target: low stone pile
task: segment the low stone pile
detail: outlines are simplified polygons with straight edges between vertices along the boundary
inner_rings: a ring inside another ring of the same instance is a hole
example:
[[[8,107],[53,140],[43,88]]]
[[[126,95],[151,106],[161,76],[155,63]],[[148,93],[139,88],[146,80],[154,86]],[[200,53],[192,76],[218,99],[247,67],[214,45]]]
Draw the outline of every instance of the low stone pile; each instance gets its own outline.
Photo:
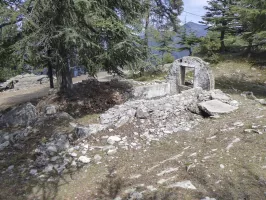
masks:
[[[0,151],[11,145],[15,146],[16,142],[24,139],[33,132],[36,127],[42,127],[42,124],[47,123],[60,117],[72,126],[73,131],[69,134],[56,132],[41,142],[33,151],[35,158],[29,162],[28,172],[33,175],[38,175],[54,172],[61,173],[70,168],[75,168],[92,162],[99,163],[102,158],[102,151],[108,156],[112,156],[116,153],[118,149],[139,149],[144,148],[153,141],[157,141],[166,136],[181,131],[188,131],[199,123],[203,115],[213,116],[231,112],[237,109],[238,102],[232,101],[230,97],[219,90],[206,91],[199,88],[194,88],[182,92],[182,93],[157,99],[145,100],[130,100],[121,105],[117,105],[100,115],[100,124],[91,124],[84,126],[74,123],[73,119],[66,113],[57,113],[57,107],[52,105],[47,105],[40,116],[37,116],[36,110],[34,106],[30,104],[26,104],[16,108],[6,113],[2,117],[2,124],[12,126],[11,119],[15,119],[15,122],[27,128],[13,135],[3,134],[0,139]],[[105,144],[101,146],[94,146],[91,142],[91,135],[97,141],[105,141]],[[96,135],[104,130],[107,136],[98,136]],[[129,124],[132,130],[122,129]]]
[[[78,138],[85,138],[109,127],[114,128],[118,128],[126,124],[135,121],[133,120],[147,121],[159,127],[165,127],[170,132],[175,132],[186,129],[193,120],[193,117],[200,117],[197,115],[208,115],[212,116],[231,112],[237,109],[238,105],[236,101],[231,101],[230,97],[219,90],[205,91],[200,88],[195,88],[193,89],[184,91],[180,94],[169,96],[158,99],[146,100],[137,100],[129,101],[121,105],[115,106],[100,116],[100,124],[94,124],[84,127],[77,126],[75,136]],[[192,119],[188,119],[189,116]]]

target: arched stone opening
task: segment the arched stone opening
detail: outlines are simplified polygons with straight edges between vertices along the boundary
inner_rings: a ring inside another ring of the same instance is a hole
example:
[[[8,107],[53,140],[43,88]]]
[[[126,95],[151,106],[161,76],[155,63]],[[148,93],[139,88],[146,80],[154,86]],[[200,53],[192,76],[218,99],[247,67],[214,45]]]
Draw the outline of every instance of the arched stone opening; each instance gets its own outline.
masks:
[[[184,90],[186,90],[192,88],[200,87],[204,90],[210,90],[214,89],[215,85],[214,78],[208,64],[201,59],[197,57],[194,57],[188,56],[177,60],[173,63],[172,67],[169,71],[169,73],[167,79],[170,84],[170,93],[172,94],[179,93]],[[185,84],[186,82],[186,71],[193,72],[193,86],[190,87]]]

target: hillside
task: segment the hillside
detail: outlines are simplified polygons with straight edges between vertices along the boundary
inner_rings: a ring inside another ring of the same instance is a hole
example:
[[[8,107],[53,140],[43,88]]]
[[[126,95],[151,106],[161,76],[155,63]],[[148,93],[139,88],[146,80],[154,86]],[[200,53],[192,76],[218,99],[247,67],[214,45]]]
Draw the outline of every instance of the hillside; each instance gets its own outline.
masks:
[[[189,33],[194,32],[198,37],[202,37],[206,36],[207,32],[207,26],[199,24],[193,22],[189,22],[187,23],[184,25],[183,25],[186,29],[188,34]]]

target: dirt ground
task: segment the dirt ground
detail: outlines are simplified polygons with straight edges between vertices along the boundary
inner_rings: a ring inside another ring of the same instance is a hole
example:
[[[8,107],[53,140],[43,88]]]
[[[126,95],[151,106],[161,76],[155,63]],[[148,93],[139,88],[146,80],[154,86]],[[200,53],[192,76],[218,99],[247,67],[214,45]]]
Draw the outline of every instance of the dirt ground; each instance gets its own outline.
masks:
[[[252,67],[248,62],[242,61],[229,60],[213,67],[216,80],[216,86],[229,94],[240,103],[240,107],[236,112],[216,118],[202,118],[200,124],[195,128],[189,131],[175,133],[159,141],[146,145],[144,140],[142,149],[136,150],[130,149],[126,151],[121,149],[113,156],[104,156],[99,164],[93,163],[74,172],[58,177],[56,182],[48,182],[24,181],[23,176],[19,178],[11,178],[6,175],[0,176],[0,198],[10,200],[16,199],[70,200],[75,199],[82,200],[86,199],[91,200],[96,199],[110,200],[119,197],[127,199],[128,192],[136,190],[143,193],[145,200],[196,200],[208,197],[224,200],[259,200],[266,199],[266,150],[265,146],[266,136],[266,107],[254,101],[241,96],[242,91],[252,91],[256,97],[266,98],[266,74],[265,70]],[[98,134],[97,138],[108,135],[121,135],[141,141],[134,133],[141,131],[131,123],[112,132],[106,131]],[[197,189],[168,188],[173,184],[182,181],[190,181]],[[82,116],[79,120],[83,125],[97,120],[97,115]],[[106,140],[94,139],[90,142],[96,146],[102,146]]]
[[[186,132],[182,132],[168,137],[161,141],[152,143],[152,145],[139,150],[120,151],[112,158],[103,161],[98,165],[93,165],[83,169],[72,177],[61,182],[66,184],[60,187],[55,199],[113,199],[117,195],[123,196],[125,191],[134,188],[141,192],[146,191],[144,199],[200,199],[208,196],[217,199],[251,199],[265,199],[266,185],[266,153],[265,146],[266,132],[261,135],[255,132],[247,133],[243,130],[248,129],[253,125],[260,126],[263,130],[266,123],[266,108],[250,100],[246,100],[242,97],[235,95],[232,97],[241,103],[241,107],[237,112],[224,116],[219,119],[204,119],[196,129]],[[197,190],[190,190],[177,188],[170,190],[166,189],[169,184],[186,180],[190,180]],[[113,167],[116,172],[116,176],[121,178],[120,182],[110,181],[111,187],[101,183],[107,181],[108,167]],[[118,130],[113,135],[117,133],[131,137],[139,130],[131,125],[129,125]],[[113,194],[111,188],[117,187],[118,192]],[[148,191],[147,186],[150,188],[157,188],[155,192]],[[243,123],[241,127],[234,125],[237,121]]]
[[[10,91],[0,92],[0,111],[8,108],[15,105],[27,102],[36,100],[43,97],[47,96],[49,91],[49,85],[47,84],[40,84],[40,86],[36,87],[37,86],[21,89],[23,90],[14,90]],[[97,74],[97,77],[99,81],[110,81],[113,76],[108,74],[105,72],[101,72]],[[73,83],[75,84],[87,79],[88,75],[80,75],[82,76],[74,77],[73,79]]]

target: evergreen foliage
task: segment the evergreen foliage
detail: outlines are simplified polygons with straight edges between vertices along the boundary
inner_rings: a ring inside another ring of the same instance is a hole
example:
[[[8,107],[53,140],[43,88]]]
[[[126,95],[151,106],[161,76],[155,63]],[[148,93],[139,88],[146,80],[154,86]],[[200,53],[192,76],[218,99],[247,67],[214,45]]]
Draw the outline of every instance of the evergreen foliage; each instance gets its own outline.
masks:
[[[264,0],[255,0],[257,1],[249,0],[240,0],[237,5],[237,6],[234,7],[235,12],[239,14],[242,27],[243,35],[242,33],[243,38],[247,41],[249,45],[248,44],[247,52],[251,51],[252,47],[257,47],[266,44],[265,37],[266,39],[266,1]]]
[[[206,37],[200,39],[200,42],[197,48],[195,49],[196,53],[200,54],[207,62],[216,63],[220,60],[219,59],[218,53],[220,49],[220,40],[219,38],[220,34],[219,32],[209,31]]]
[[[186,26],[184,26],[179,37],[180,37],[180,41],[177,43],[183,46],[182,47],[178,49],[181,51],[185,50],[189,51],[189,56],[193,55],[192,54],[192,48],[199,43],[200,43],[201,39],[196,36],[194,32],[191,32],[187,33],[187,31],[185,27]]]
[[[50,0],[28,0],[22,3],[22,6],[29,5],[30,11],[23,14],[23,24],[21,32],[24,36],[15,44],[16,50],[13,52],[20,55],[18,59],[24,63],[29,63],[35,65],[50,65],[56,70],[58,79],[59,87],[62,91],[67,91],[72,89],[72,82],[69,67],[75,65],[82,65],[87,67],[89,72],[94,75],[98,69],[103,68],[110,72],[121,74],[121,68],[130,62],[133,62],[142,56],[142,48],[140,39],[134,32],[134,24],[140,17],[143,10],[143,6],[140,1],[136,0],[121,1],[107,0],[101,0],[97,1],[89,0],[60,0],[56,1]]]
[[[175,32],[171,31],[160,31],[153,29],[152,33],[155,40],[158,44],[158,46],[153,48],[161,54],[162,63],[163,62],[165,54],[171,55],[172,52],[178,50],[175,47],[175,41],[173,39],[174,35],[175,37]]]
[[[236,33],[237,20],[237,16],[233,11],[233,7],[235,4],[235,0],[211,0],[209,1],[208,2],[208,6],[204,6],[207,11],[207,13],[202,17],[203,21],[199,22],[204,24],[209,25],[209,30],[214,31],[219,31],[220,33],[220,51],[223,52],[225,51],[225,43],[224,41],[226,34]]]
[[[145,54],[147,59],[149,58],[150,50],[148,46],[149,38],[149,37],[153,38],[153,37],[161,43],[160,41],[165,40],[169,40],[169,34],[165,32],[173,32],[177,33],[179,30],[179,25],[180,21],[177,17],[182,13],[183,9],[183,1],[181,0],[146,0],[145,3],[147,5],[144,20],[144,36],[144,45],[146,49],[146,54]],[[166,35],[168,38],[162,39],[160,39],[161,35]]]

